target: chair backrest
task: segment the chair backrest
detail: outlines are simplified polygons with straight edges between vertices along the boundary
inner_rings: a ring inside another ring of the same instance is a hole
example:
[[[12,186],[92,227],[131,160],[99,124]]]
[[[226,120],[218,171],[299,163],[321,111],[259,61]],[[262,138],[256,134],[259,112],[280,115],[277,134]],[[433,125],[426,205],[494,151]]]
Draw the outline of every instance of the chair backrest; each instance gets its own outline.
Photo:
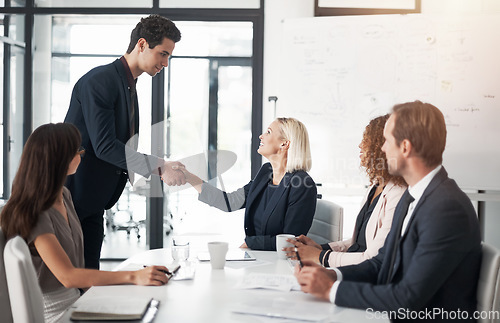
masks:
[[[317,243],[322,244],[334,241],[338,241],[342,239],[343,221],[343,208],[340,206],[330,201],[318,199],[312,225],[307,235]]]
[[[7,282],[12,311],[13,323],[27,322],[44,323],[44,313],[43,298],[31,257],[27,244],[21,237],[17,236],[7,241],[4,252],[5,265]]]
[[[3,256],[6,240],[0,227],[0,322],[11,323],[13,322],[11,309],[9,297],[6,277],[5,272],[5,268]]]
[[[477,297],[478,301],[477,310],[481,312],[485,318],[480,318],[477,322],[485,323],[496,322],[500,322],[500,318],[496,316],[500,310],[500,251],[488,244],[483,242],[482,247],[482,260],[478,285]],[[491,311],[491,315],[485,315]]]

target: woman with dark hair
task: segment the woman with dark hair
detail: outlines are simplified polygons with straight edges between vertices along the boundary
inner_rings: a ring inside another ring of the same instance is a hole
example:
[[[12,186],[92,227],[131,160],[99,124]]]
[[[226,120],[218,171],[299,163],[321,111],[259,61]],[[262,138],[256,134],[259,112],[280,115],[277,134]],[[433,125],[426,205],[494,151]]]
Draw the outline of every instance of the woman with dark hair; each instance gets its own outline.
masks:
[[[84,269],[83,250],[83,237],[81,227],[73,205],[70,192],[64,185],[67,176],[75,173],[85,150],[80,148],[81,136],[76,127],[66,123],[43,125],[36,129],[28,139],[24,147],[18,171],[13,182],[11,196],[1,212],[0,223],[6,239],[19,235],[27,242],[38,277],[44,300],[45,322],[56,322],[61,318],[65,311],[80,295],[79,289],[97,285],[127,284],[150,285],[163,285],[169,280],[163,271],[168,269],[162,266],[153,266],[138,271],[108,272],[89,269]]]
[[[391,227],[395,208],[406,188],[406,183],[402,177],[390,175],[388,171],[387,159],[381,149],[384,142],[383,132],[385,124],[390,115],[386,114],[371,120],[365,129],[362,140],[359,146],[361,165],[365,170],[371,185],[362,203],[361,209],[357,217],[353,237],[346,240],[320,245],[304,235],[299,236],[296,241],[291,241],[296,247],[285,248],[289,256],[295,257],[295,250],[299,252],[301,260],[312,260],[326,267],[336,267],[357,264],[378,254],[379,250],[383,245]]]

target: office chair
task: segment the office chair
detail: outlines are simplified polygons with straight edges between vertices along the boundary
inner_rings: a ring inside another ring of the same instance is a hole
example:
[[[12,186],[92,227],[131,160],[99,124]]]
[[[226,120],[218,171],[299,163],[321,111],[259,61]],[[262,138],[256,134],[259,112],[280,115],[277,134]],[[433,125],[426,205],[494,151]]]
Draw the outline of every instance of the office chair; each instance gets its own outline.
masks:
[[[43,298],[31,257],[27,244],[20,236],[17,236],[7,241],[4,252],[5,270],[13,320],[14,323],[23,323],[27,322],[36,323],[44,323],[44,311]]]
[[[11,323],[13,322],[10,301],[9,297],[6,277],[5,272],[4,257],[3,255],[6,241],[2,231],[0,227],[0,322]]]
[[[319,244],[342,240],[343,220],[343,208],[340,206],[330,201],[318,199],[312,225],[307,235],[309,237]]]
[[[482,260],[478,285],[477,296],[478,303],[477,308],[478,311],[488,313],[486,312],[495,311],[491,313],[498,313],[500,310],[500,251],[483,241],[482,248]],[[480,318],[477,322],[484,323],[500,322],[499,317],[492,317]]]
[[[120,199],[117,203],[112,209],[106,210],[106,224],[114,230],[123,230],[127,232],[127,236],[129,236],[131,231],[134,229],[138,240],[141,237],[139,233],[140,227],[144,225],[146,221],[135,221],[133,218],[133,214],[130,208],[131,207],[130,196],[130,188],[128,184],[127,184]],[[115,222],[116,216],[121,213],[125,213],[128,217],[128,221],[121,223]],[[124,197],[126,200],[126,204],[123,209],[121,205]]]

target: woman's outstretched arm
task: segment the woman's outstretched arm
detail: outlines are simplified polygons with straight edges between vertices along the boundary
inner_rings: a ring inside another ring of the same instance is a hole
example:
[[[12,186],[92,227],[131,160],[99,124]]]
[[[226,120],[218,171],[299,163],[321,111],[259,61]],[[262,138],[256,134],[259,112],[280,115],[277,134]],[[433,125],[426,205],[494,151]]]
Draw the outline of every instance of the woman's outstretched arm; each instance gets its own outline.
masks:
[[[164,273],[169,270],[163,266],[153,266],[145,268],[141,270],[133,271],[112,272],[78,268],[74,267],[69,258],[54,234],[50,233],[46,233],[38,236],[34,241],[34,245],[43,261],[58,280],[67,288],[85,288],[95,286],[125,284],[146,285],[159,286],[168,283],[168,276]]]

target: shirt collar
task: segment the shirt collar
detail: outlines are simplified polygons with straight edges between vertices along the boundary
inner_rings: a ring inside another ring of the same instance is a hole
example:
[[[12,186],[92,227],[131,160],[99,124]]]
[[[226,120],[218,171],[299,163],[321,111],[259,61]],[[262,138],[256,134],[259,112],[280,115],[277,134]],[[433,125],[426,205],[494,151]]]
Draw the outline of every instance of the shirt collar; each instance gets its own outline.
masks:
[[[432,180],[442,167],[442,165],[439,165],[418,182],[414,185],[410,187],[408,187],[408,190],[411,195],[415,200],[416,203],[419,199],[420,199],[423,194],[425,190]]]
[[[127,79],[128,84],[131,90],[135,90],[136,86],[136,80],[133,76],[127,61],[126,60],[124,56],[121,56],[120,59],[124,67],[126,73]]]

